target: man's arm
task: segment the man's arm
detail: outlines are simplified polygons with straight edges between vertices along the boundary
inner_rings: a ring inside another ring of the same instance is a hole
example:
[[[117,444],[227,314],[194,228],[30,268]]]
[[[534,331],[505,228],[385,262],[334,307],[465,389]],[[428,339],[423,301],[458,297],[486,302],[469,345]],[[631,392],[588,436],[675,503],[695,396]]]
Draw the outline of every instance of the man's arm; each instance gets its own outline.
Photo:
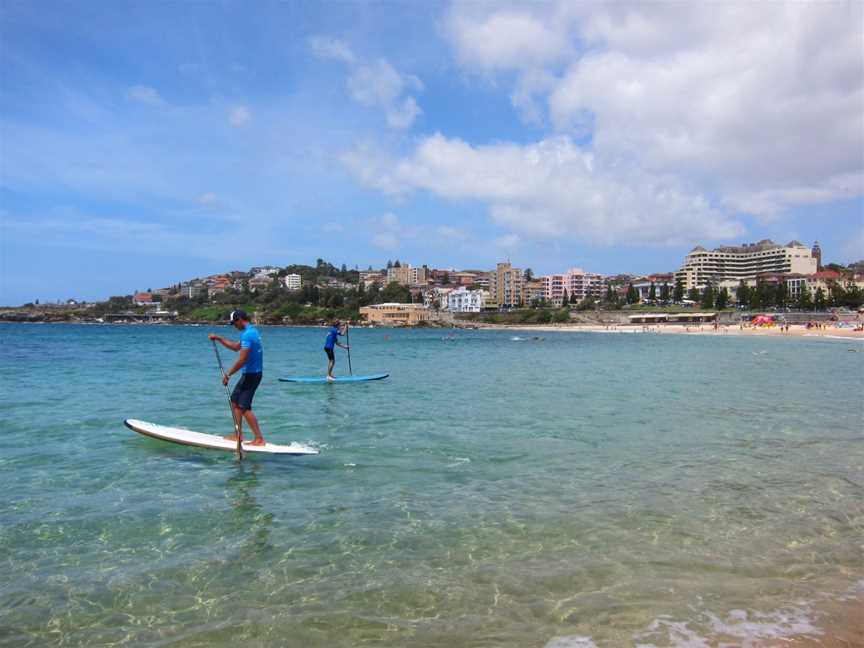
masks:
[[[240,370],[245,364],[249,354],[250,350],[249,348],[242,348],[240,350],[238,358],[234,365],[228,370],[227,374],[229,377]],[[237,346],[240,347],[239,343]]]
[[[227,348],[231,350],[236,352],[241,350],[241,344],[238,342],[234,342],[226,339],[216,334],[208,334],[208,339],[217,341]]]

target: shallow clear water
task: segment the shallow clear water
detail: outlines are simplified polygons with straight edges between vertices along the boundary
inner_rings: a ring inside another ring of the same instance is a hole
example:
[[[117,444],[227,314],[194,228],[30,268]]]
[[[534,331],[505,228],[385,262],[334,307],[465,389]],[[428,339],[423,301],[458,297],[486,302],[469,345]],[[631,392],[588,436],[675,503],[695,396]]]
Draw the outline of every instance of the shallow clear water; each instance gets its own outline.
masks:
[[[4,432],[0,440],[0,645],[90,646],[125,642],[136,645],[439,646],[540,646],[716,645],[719,641],[816,631],[809,607],[828,596],[841,595],[864,580],[864,413],[861,400],[864,359],[861,342],[610,334],[351,330],[354,373],[391,371],[388,381],[346,385],[292,385],[276,382],[277,376],[324,372],[323,329],[263,329],[266,375],[254,403],[268,441],[305,441],[322,449],[319,457],[234,459],[231,455],[168,444],[138,436],[121,425],[126,416],[215,433],[230,433],[231,423],[205,327],[3,325],[0,329]]]

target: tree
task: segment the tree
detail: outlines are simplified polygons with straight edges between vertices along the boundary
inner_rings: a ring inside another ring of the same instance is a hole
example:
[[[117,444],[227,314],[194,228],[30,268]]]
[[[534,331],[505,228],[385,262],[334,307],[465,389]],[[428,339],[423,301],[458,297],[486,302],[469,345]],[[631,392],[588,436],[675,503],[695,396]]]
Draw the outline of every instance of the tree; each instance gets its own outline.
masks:
[[[724,287],[717,292],[714,305],[717,310],[721,310],[725,309],[728,304],[729,300],[729,294],[727,289]]]
[[[812,310],[813,304],[810,293],[809,287],[806,285],[801,285],[800,289],[800,293],[796,304],[797,308],[807,311]]]
[[[846,292],[842,286],[838,282],[830,281],[829,286],[830,304],[835,307],[846,306]]]
[[[386,267],[388,270],[392,268],[393,268],[393,261],[388,259],[386,266]]]
[[[826,307],[826,303],[825,292],[821,286],[816,289],[814,300],[814,306],[815,310],[820,311],[824,310]]]
[[[524,281],[528,282],[533,280],[534,276],[533,272],[531,268],[526,268],[524,272]]]
[[[715,290],[712,284],[708,283],[703,291],[702,296],[701,303],[701,307],[705,309],[710,309],[714,307],[715,297]]]
[[[778,282],[775,288],[775,297],[774,301],[777,306],[782,308],[786,306],[788,301],[788,292],[786,282],[781,278]]]
[[[578,310],[582,311],[593,310],[596,306],[596,302],[594,296],[589,293],[581,302],[578,306]]]
[[[394,262],[393,267],[396,268],[400,268],[401,266],[401,264],[399,260],[398,259]]]
[[[574,306],[578,305],[582,301],[575,292],[571,294],[570,299],[570,304]]]
[[[610,304],[615,301],[615,296],[611,284],[607,284],[606,290],[605,301]]]
[[[412,299],[410,290],[396,282],[391,282],[379,292],[376,298],[376,303],[385,303],[389,302],[400,303],[412,303]]]
[[[675,284],[673,291],[673,302],[678,303],[682,302],[684,298],[684,290],[683,283],[680,279],[676,279]]]
[[[748,306],[750,299],[749,288],[743,278],[739,283],[738,287],[736,291],[736,300],[739,306]]]
[[[654,302],[656,301],[657,297],[656,287],[654,282],[651,282],[649,290],[649,294],[648,297],[649,301]]]
[[[445,285],[449,285],[450,283],[450,277],[448,272],[445,272],[442,277],[442,284]]]
[[[564,288],[562,294],[562,305],[565,306],[569,304],[569,297],[566,288]]]
[[[345,263],[343,263],[341,267],[341,272],[344,273],[342,274],[347,273],[347,267]]]
[[[635,288],[632,283],[629,283],[626,295],[626,300],[627,304],[638,304],[640,300],[638,291]]]
[[[668,283],[664,282],[661,288],[660,298],[662,303],[668,303],[670,299],[670,289]]]
[[[864,303],[864,293],[858,285],[853,283],[847,288],[845,297],[846,297],[845,305],[852,309],[859,309]]]
[[[698,289],[694,286],[689,289],[687,297],[690,301],[694,302],[698,302],[700,299],[700,293]]]

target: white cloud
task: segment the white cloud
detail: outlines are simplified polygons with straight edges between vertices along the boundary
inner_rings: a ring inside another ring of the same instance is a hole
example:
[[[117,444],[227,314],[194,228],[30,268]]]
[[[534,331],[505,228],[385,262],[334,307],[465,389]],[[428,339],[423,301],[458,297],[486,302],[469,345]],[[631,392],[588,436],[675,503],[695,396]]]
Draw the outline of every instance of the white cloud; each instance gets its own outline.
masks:
[[[315,55],[322,59],[328,59],[339,60],[348,63],[355,63],[356,57],[347,44],[337,39],[325,36],[314,36],[309,39],[309,44],[310,48]]]
[[[252,117],[250,110],[245,106],[237,106],[230,110],[229,119],[230,126],[236,127],[240,127],[248,123]]]
[[[414,232],[403,227],[398,217],[394,214],[388,212],[378,217],[371,219],[371,226],[377,230],[372,239],[373,245],[382,249],[391,251],[399,248],[401,244],[401,240],[403,236],[413,236]]]
[[[442,242],[446,244],[461,243],[469,239],[469,234],[463,230],[450,226],[440,226],[436,228],[435,233],[438,239]]]
[[[375,246],[385,250],[397,250],[400,246],[400,241],[397,235],[391,232],[382,232],[373,236],[372,242]]]
[[[511,101],[525,119],[538,124],[548,118],[556,131],[580,138],[589,136],[597,163],[608,168],[623,163],[647,175],[674,176],[684,185],[699,187],[727,208],[771,219],[792,206],[864,195],[864,57],[860,56],[864,30],[864,4],[855,3],[581,3],[559,0],[541,3],[455,3],[444,24],[458,61],[467,69],[485,75],[505,72],[516,73]]]
[[[127,92],[127,98],[135,101],[153,106],[161,106],[165,104],[165,102],[158,92],[152,87],[141,85],[134,85]]]
[[[446,30],[456,50],[457,57],[464,63],[488,71],[494,71],[541,65],[559,60],[572,51],[572,44],[566,29],[567,23],[561,21],[557,11],[547,4],[505,6],[468,2],[455,4],[446,21]],[[496,11],[487,11],[491,6],[496,6]]]
[[[519,247],[521,242],[520,237],[514,234],[508,234],[497,238],[493,241],[494,245],[504,251],[512,251]]]
[[[202,194],[197,198],[197,202],[202,205],[210,205],[214,204],[217,200],[216,194],[211,192],[206,193]]]
[[[479,201],[487,204],[490,219],[522,238],[537,240],[581,239],[600,244],[680,244],[700,240],[732,239],[743,232],[742,226],[712,205],[704,196],[691,190],[673,176],[649,173],[633,165],[602,165],[591,152],[581,149],[567,136],[556,136],[531,145],[502,144],[474,147],[459,139],[449,139],[438,134],[421,140],[411,155],[402,159],[394,159],[368,145],[343,155],[342,161],[362,183],[394,196],[404,195],[421,188],[450,201]]]
[[[423,85],[417,77],[401,74],[385,60],[380,60],[372,64],[357,67],[350,76],[347,82],[349,94],[354,100],[362,105],[380,107],[384,109],[388,123],[392,128],[401,129],[408,128],[422,111],[413,96],[407,94],[410,90],[423,90]]]
[[[323,224],[321,228],[323,232],[328,233],[343,233],[345,230],[344,226],[339,223],[332,222]]]
[[[422,111],[412,93],[424,90],[423,83],[415,76],[398,72],[385,58],[370,62],[361,61],[344,42],[323,35],[310,38],[309,45],[313,53],[320,58],[338,60],[350,66],[351,71],[346,83],[348,94],[356,102],[363,106],[380,108],[384,112],[387,123],[391,128],[402,130],[410,127]]]

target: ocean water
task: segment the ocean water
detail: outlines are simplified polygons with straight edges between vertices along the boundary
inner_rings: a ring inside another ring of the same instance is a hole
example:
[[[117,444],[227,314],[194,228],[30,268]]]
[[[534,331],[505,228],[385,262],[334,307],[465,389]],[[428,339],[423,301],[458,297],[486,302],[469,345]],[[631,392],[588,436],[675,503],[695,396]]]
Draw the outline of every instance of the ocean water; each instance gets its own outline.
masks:
[[[861,592],[864,579],[864,355],[860,341],[493,331],[351,330],[354,373],[390,371],[388,381],[347,385],[292,385],[276,382],[279,375],[324,373],[323,329],[262,328],[266,373],[254,405],[268,440],[308,442],[321,449],[321,456],[305,458],[250,457],[240,464],[229,454],[183,447],[141,437],[122,426],[127,417],[218,433],[230,433],[231,423],[206,327],[0,325],[3,432],[0,441],[0,646],[480,646],[541,648],[746,645],[824,631],[816,611],[820,602]],[[341,351],[337,372],[348,370]]]

